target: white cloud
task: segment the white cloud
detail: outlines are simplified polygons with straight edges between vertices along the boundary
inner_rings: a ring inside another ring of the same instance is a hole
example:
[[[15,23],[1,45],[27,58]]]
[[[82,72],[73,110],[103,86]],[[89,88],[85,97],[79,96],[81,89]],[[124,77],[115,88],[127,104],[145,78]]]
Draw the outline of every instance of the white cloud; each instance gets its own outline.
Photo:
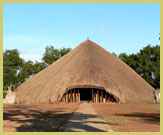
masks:
[[[20,53],[20,57],[21,57],[27,61],[28,60],[36,61],[36,60],[40,62],[44,52],[46,46],[49,45],[49,40],[51,39],[47,39],[40,36],[41,37],[37,36],[20,35],[15,35],[17,34],[13,35],[4,36],[3,43],[3,48],[4,50],[9,49],[18,49]]]
[[[3,48],[4,50],[9,49],[18,49],[20,53],[20,57],[21,57],[27,61],[28,60],[36,61],[41,61],[41,59],[45,50],[45,47],[51,45],[53,45],[55,48],[70,47],[65,45],[67,45],[67,41],[63,40],[62,42],[62,40],[58,38],[58,40],[55,36],[51,35],[31,35],[15,34],[13,35],[4,35],[3,40]]]
[[[20,53],[20,57],[24,59],[26,60],[24,61],[32,60],[34,63],[34,61],[38,61],[41,62],[42,55],[41,54],[37,54],[34,52],[29,51],[25,50],[21,50]]]

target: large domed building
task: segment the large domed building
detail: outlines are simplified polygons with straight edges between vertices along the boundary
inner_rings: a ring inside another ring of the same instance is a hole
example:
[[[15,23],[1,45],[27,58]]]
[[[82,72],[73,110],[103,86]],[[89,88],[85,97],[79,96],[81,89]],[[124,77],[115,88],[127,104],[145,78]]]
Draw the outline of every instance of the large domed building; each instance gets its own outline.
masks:
[[[97,44],[89,40],[86,40],[70,52],[46,68],[29,79],[19,86],[16,90],[16,96],[15,103],[28,104],[52,103],[61,102],[80,102],[85,101],[97,103],[98,102],[106,103],[111,102],[118,102],[122,103],[135,102],[148,102],[154,100],[154,88],[145,81],[145,80],[126,64],[118,58],[107,51],[101,47]]]

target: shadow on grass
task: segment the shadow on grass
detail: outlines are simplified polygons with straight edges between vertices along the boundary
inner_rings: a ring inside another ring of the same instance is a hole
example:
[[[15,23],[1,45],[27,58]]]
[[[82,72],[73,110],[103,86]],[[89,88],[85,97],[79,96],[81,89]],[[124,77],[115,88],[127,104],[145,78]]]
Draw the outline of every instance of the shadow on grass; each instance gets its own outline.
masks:
[[[121,116],[135,118],[133,119],[132,120],[139,122],[153,124],[160,124],[160,113],[145,113],[135,112],[137,113],[125,114],[116,114],[117,116]],[[138,118],[140,119],[135,119]]]

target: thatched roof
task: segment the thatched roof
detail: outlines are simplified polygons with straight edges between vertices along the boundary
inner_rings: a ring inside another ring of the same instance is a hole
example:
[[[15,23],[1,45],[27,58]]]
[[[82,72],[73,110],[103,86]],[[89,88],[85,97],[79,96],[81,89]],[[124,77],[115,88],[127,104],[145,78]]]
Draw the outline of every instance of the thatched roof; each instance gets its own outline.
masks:
[[[13,104],[15,101],[15,91],[14,93],[11,89],[11,86],[9,86],[8,89],[7,94],[4,100],[3,101],[4,104]]]
[[[145,102],[154,100],[154,88],[151,86],[132,69],[127,65],[119,59],[95,43],[89,40],[82,43],[70,52],[46,68],[26,81],[16,89],[16,103],[54,103],[58,101],[62,96],[69,88],[86,87],[99,87],[104,88],[108,92],[117,97],[118,97],[121,103],[132,102]]]

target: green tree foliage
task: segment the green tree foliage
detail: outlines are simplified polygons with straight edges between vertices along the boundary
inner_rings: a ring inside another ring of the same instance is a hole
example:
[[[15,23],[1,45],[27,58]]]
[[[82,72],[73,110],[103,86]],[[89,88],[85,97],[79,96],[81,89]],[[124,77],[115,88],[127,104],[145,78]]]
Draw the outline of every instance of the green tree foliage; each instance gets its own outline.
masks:
[[[42,60],[47,66],[51,64],[52,64],[52,63],[60,58],[72,50],[70,49],[72,48],[68,48],[56,49],[52,46],[47,46],[45,49],[45,54],[44,52]]]
[[[45,48],[45,52],[43,58],[43,62],[40,62],[36,61],[35,63],[30,60],[26,62],[19,56],[19,51],[15,49],[11,50],[6,50],[3,54],[3,89],[6,90],[7,90],[9,85],[12,84],[12,88],[13,90],[19,86],[20,84],[45,68],[52,63],[60,58],[72,50],[69,48],[56,49],[52,46],[48,46]]]
[[[56,49],[52,46],[48,46],[45,48],[45,52],[42,59],[42,62],[38,62],[36,61],[35,63],[29,60],[30,61],[25,62],[19,55],[19,51],[15,49],[11,50],[6,50],[3,54],[3,82],[4,90],[6,90],[11,83],[14,89],[20,85],[20,84],[45,68],[72,50],[69,48]],[[160,46],[157,45],[152,47],[149,45],[145,47],[139,52],[140,53],[127,55],[126,53],[121,53],[118,57],[132,68],[149,83],[155,88],[160,88]],[[117,56],[114,52],[113,55]]]
[[[46,64],[45,63],[36,61],[33,66],[33,74],[35,74],[39,72],[45,68],[46,68]]]
[[[117,54],[113,52],[112,53],[113,55],[117,57]]]
[[[3,78],[4,86],[3,84],[4,89],[7,89],[10,84],[14,84],[13,87],[16,87],[17,86],[18,78],[17,79],[18,73],[21,69],[23,65],[24,61],[22,58],[20,58],[18,50],[14,49],[15,50],[6,50],[3,54]]]
[[[63,48],[59,50],[60,54],[60,57],[64,56],[66,54],[72,50],[71,48]]]
[[[123,53],[119,55],[119,58],[127,64],[133,69],[140,75],[149,83],[155,88],[160,88],[160,46],[157,45],[152,47],[149,45],[145,47],[139,52],[140,53],[128,55],[125,53]]]
[[[47,46],[45,49],[45,53],[43,55],[43,59],[42,57],[43,62],[47,64],[48,65],[52,64],[52,63],[60,58],[59,50],[54,48],[53,46]]]
[[[18,81],[19,79],[18,83],[19,85],[27,79],[32,75],[34,74],[34,71],[33,62],[30,60],[26,62],[25,61],[21,69],[18,74]]]
[[[121,53],[118,57],[123,61],[126,63],[128,63],[128,61],[129,59],[127,54],[125,53]]]

